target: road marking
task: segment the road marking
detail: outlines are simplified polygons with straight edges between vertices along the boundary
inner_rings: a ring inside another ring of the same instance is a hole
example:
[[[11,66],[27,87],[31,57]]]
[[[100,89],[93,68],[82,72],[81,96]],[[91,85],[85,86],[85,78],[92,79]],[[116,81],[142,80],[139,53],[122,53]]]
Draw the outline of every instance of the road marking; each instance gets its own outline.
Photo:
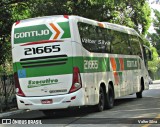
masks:
[[[160,114],[158,114],[158,116],[153,119],[155,121],[159,119],[160,119]],[[153,124],[146,124],[140,127],[148,127]]]

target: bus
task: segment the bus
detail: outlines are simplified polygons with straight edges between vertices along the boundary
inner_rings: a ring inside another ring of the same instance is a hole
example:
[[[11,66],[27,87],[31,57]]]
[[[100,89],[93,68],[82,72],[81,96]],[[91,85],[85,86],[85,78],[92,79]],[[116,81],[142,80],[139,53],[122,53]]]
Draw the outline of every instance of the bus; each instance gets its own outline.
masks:
[[[13,24],[11,36],[12,50],[14,74],[17,103],[19,109],[40,110],[46,115],[52,115],[54,110],[85,106],[91,106],[95,107],[96,111],[101,111],[112,108],[114,105],[114,100],[120,97],[136,93],[137,98],[142,98],[142,92],[149,88],[147,65],[147,61],[152,59],[150,51],[148,47],[143,45],[143,41],[138,33],[133,29],[119,25],[105,22],[101,22],[81,17],[79,16],[58,15],[54,16],[49,16],[33,18],[19,21]]]

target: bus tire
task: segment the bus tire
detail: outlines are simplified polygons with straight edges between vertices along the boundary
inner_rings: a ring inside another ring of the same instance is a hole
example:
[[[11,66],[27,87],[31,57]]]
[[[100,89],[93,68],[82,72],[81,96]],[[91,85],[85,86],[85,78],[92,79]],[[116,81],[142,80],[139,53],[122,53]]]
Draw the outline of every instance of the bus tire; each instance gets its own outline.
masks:
[[[142,98],[143,97],[142,94],[143,90],[142,89],[142,85],[141,88],[140,92],[137,92],[136,95],[137,98]]]
[[[142,93],[144,89],[144,83],[143,79],[141,79],[141,85],[140,83],[141,87],[141,88],[140,92],[137,92],[136,95],[137,98],[142,98],[142,96],[143,98]]]
[[[114,104],[114,91],[113,87],[109,84],[108,86],[108,90],[106,98],[106,109],[110,109],[113,108]]]
[[[138,92],[136,94],[137,99],[138,98],[142,98],[143,96],[142,95],[142,91]]]
[[[106,99],[105,94],[103,87],[101,86],[99,90],[99,102],[96,106],[95,109],[96,107],[96,111],[100,112],[104,110],[105,106],[105,99],[106,101],[105,97]]]

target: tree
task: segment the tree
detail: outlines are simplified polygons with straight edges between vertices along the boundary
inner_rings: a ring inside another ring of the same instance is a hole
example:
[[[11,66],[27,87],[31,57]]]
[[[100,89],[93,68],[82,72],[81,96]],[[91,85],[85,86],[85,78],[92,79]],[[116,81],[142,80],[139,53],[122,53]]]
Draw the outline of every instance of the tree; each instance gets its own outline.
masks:
[[[133,28],[143,35],[145,35],[146,34],[148,29],[149,29],[151,22],[151,10],[148,4],[145,0],[138,0],[140,1],[134,0],[124,0],[126,1],[117,2],[116,4],[116,8],[118,15],[115,21],[112,21],[118,24],[125,25]]]
[[[1,12],[0,19],[0,29],[1,27],[0,34],[0,64],[1,68],[5,70],[5,69],[8,65],[9,62],[10,64],[12,59],[11,56],[12,56],[11,53],[11,28],[13,23],[17,20],[23,19],[24,18],[28,18],[29,16],[24,13],[24,5],[26,4],[25,1],[27,0],[2,0],[0,3],[0,14]],[[21,16],[21,15],[25,15],[26,16]]]
[[[1,5],[3,5],[0,9],[0,14],[1,12],[0,19],[0,26],[1,30],[0,35],[0,64],[4,64],[6,59],[11,55],[7,54],[10,52],[10,43],[8,43],[10,39],[10,33],[11,29],[10,29],[12,24],[12,20],[11,19],[12,15],[11,14],[11,10],[9,6],[5,5],[5,2],[1,2]]]
[[[153,25],[156,32],[157,33],[148,34],[148,38],[149,38],[153,46],[155,46],[155,48],[156,48],[159,55],[160,55],[160,12],[156,10],[154,10],[155,14],[155,18],[156,17],[153,21]]]
[[[28,18],[43,16],[52,15],[77,15],[96,20],[110,22],[128,26],[134,28],[138,31],[144,35],[145,35],[148,28],[150,24],[150,9],[147,2],[144,0],[122,0],[116,0],[118,1],[112,0],[2,0],[0,3],[0,26],[1,30],[0,35],[0,65],[4,65],[6,61],[11,61],[11,42],[10,38],[11,28],[12,24],[18,20],[22,20]],[[139,26],[141,26],[141,30],[140,31]]]
[[[77,15],[81,16],[100,21],[105,21],[119,24],[128,26],[136,29],[139,33],[146,34],[151,22],[150,17],[151,13],[151,9],[149,7],[148,3],[144,0],[138,0],[140,1],[134,0],[117,1],[113,0],[63,0],[59,1],[55,0],[31,0],[28,2],[32,13],[32,17],[48,15],[65,15],[63,14],[72,15]],[[140,31],[139,26],[141,26],[141,30]]]
[[[159,68],[160,68],[160,59],[158,59],[158,55],[157,51],[155,47],[152,47],[150,48],[152,52],[153,60],[148,62],[148,68],[152,73],[156,73]]]

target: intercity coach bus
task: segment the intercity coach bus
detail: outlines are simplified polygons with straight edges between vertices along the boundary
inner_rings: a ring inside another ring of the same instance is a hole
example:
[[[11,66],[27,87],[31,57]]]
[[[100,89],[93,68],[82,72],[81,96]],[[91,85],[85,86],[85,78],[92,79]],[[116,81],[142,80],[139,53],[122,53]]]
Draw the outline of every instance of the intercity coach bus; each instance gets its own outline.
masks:
[[[147,61],[151,59],[151,51],[145,46],[143,46],[143,41],[137,32],[133,29],[119,25],[104,22],[100,22],[77,16],[57,15],[59,16],[51,16],[28,19],[14,23],[12,29],[12,50],[14,74],[18,107],[20,109],[41,110],[47,115],[52,115],[52,110],[59,109],[65,109],[70,107],[93,106],[97,111],[101,111],[107,108],[113,108],[115,99],[123,96],[136,93],[137,98],[142,98],[142,92],[149,88],[147,65]]]

